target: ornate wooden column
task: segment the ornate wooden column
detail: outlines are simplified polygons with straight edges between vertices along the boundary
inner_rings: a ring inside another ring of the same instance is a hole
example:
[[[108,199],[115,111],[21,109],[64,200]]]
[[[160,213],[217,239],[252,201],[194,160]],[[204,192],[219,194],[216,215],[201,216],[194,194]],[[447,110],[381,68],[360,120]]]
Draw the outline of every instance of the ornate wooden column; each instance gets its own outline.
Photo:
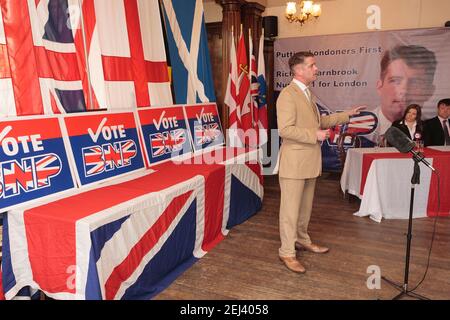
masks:
[[[222,26],[222,22],[214,22],[212,23],[206,23],[206,27],[208,39],[208,44],[210,55],[210,59],[211,63],[213,80],[214,86],[214,90],[216,97],[216,101],[223,101],[222,82],[223,81],[222,76]],[[219,116],[221,109],[219,105]]]
[[[248,43],[249,45],[248,38],[249,37],[248,30],[250,29],[252,33],[253,51],[258,62],[258,58],[259,40],[261,35],[262,29],[262,14],[266,8],[264,6],[258,3],[254,2],[246,2],[242,7],[242,15],[241,15],[247,48],[248,50]]]
[[[235,36],[235,46],[236,44],[237,35],[240,29],[241,19],[241,7],[244,2],[243,0],[216,0],[217,3],[221,4],[223,9],[222,32],[222,74],[220,75],[222,78],[222,86],[221,90],[222,94],[219,101],[217,101],[222,121],[223,129],[225,130],[229,128],[228,113],[228,108],[224,104],[223,100],[225,96],[229,71],[229,66],[230,62],[229,53],[231,46],[231,31],[233,25]]]

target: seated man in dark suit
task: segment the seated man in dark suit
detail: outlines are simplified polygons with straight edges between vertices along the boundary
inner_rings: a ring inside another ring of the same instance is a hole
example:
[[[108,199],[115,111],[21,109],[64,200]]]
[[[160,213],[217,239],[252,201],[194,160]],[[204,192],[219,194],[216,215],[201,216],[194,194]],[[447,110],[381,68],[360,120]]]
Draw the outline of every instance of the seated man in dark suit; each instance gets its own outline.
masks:
[[[424,124],[424,140],[425,146],[450,146],[450,118],[449,120],[450,112],[450,98],[439,100],[438,107],[438,116],[434,118],[427,120]]]

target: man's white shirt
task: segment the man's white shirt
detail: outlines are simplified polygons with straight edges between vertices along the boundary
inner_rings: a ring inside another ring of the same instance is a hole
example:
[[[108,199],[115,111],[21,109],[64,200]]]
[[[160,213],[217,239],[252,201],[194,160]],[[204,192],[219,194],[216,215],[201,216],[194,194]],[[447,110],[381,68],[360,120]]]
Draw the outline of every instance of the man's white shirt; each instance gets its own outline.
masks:
[[[380,136],[385,134],[388,129],[392,126],[392,122],[386,118],[382,112],[381,107],[381,105],[373,110],[369,110],[367,111],[373,112],[376,116],[378,120],[378,124],[376,130],[372,133],[369,135],[363,136],[366,138],[371,141],[375,143],[379,143],[377,141]]]
[[[311,98],[308,94],[307,90],[309,90],[310,91],[308,87],[303,83],[300,81],[296,79],[291,80],[300,88],[307,98],[309,102],[310,101],[311,103]]]

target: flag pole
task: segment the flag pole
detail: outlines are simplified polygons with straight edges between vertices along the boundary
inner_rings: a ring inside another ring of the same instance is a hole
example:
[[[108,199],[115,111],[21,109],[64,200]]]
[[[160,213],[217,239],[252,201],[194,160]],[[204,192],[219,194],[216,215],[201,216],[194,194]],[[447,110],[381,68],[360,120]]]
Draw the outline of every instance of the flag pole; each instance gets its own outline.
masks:
[[[234,36],[234,25],[231,25],[231,35],[232,41],[235,41]]]
[[[80,21],[82,38],[83,42],[83,46],[85,57],[86,71],[88,79],[88,95],[90,108],[93,109],[94,107],[93,102],[93,98],[91,84],[91,77],[89,65],[87,47],[85,30],[84,21],[83,10],[81,2],[81,0],[78,0],[78,2],[80,10]]]
[[[251,28],[248,29],[249,37],[249,63],[248,70],[249,70],[248,74],[250,86],[250,104],[251,118],[251,122],[253,129],[254,127],[254,119],[253,104],[252,85],[252,74],[251,76],[252,68],[252,54],[253,48],[252,35]]]

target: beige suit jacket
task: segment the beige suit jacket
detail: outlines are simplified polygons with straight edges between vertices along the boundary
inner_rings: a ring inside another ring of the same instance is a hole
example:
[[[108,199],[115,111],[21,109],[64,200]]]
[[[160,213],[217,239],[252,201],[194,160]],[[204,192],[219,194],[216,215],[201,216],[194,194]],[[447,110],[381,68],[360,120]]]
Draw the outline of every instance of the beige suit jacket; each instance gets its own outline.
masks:
[[[321,173],[322,169],[322,165],[321,148],[320,143],[317,139],[316,132],[320,129],[327,129],[339,124],[348,123],[349,117],[347,113],[339,113],[327,116],[320,116],[314,98],[312,104],[308,99],[300,88],[292,81],[280,94],[276,104],[278,128],[282,141],[280,152],[279,177],[283,178],[298,179],[306,179],[318,177]]]

